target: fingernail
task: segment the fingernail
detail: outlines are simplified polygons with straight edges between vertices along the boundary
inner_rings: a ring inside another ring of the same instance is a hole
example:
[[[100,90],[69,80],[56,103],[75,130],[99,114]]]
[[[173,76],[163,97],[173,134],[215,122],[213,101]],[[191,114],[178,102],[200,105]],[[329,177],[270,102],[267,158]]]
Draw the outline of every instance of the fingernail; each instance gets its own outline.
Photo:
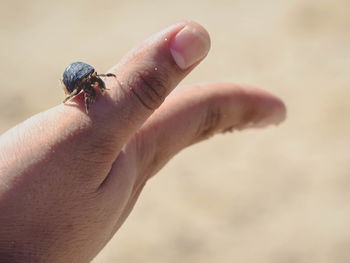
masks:
[[[180,31],[177,34],[172,40],[170,44],[170,50],[173,58],[177,65],[183,70],[188,68],[202,59],[206,56],[209,50],[210,46],[210,41],[209,36],[205,29],[200,26],[196,24],[190,25],[187,25]]]

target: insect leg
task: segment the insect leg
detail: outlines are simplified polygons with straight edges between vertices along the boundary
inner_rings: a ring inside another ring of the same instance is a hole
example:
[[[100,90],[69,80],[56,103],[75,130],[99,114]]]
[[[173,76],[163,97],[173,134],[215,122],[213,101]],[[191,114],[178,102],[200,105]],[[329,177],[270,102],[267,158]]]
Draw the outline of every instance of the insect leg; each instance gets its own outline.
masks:
[[[64,103],[76,95],[77,95],[80,90],[78,92],[78,89],[74,89],[73,92],[67,95],[63,102]]]
[[[87,114],[88,112],[91,101],[91,96],[89,92],[85,91],[84,94],[85,108]]]
[[[94,103],[96,98],[96,93],[95,89],[92,88],[90,94],[91,100],[90,98],[91,103]]]
[[[116,75],[112,73],[108,73],[104,74],[97,74],[98,77],[116,77]]]

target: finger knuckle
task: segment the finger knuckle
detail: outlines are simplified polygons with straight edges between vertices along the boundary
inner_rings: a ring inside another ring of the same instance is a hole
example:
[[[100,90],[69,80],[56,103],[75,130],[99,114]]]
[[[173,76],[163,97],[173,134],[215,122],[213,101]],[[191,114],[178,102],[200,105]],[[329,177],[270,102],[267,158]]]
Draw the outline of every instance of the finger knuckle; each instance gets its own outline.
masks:
[[[222,116],[220,109],[218,107],[212,108],[213,107],[208,107],[208,109],[205,115],[204,116],[203,120],[200,124],[196,134],[196,139],[201,140],[207,138],[213,135],[218,128],[221,122]]]
[[[161,105],[165,98],[167,94],[168,79],[169,79],[166,73],[161,73],[161,70],[154,71],[154,70],[141,70],[134,72],[127,82],[128,87],[132,93],[143,106],[151,110],[155,110]]]

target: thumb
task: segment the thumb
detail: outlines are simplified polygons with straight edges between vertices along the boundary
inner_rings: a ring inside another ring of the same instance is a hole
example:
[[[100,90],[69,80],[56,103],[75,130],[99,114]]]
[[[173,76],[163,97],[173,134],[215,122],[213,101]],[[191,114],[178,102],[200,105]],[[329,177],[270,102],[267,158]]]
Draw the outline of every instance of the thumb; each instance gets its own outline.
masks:
[[[142,125],[154,111],[162,104],[166,97],[191,70],[207,55],[210,45],[209,35],[203,27],[193,22],[185,22],[176,24],[153,36],[148,39],[135,48],[124,57],[121,62],[114,67],[112,71],[117,77],[118,82],[111,78],[106,80],[112,89],[109,95],[112,99],[113,117],[106,128],[112,133],[117,135],[119,145],[115,145],[116,149],[120,149],[124,144]],[[108,108],[109,104],[103,103],[101,107]],[[98,118],[104,117],[99,114]]]

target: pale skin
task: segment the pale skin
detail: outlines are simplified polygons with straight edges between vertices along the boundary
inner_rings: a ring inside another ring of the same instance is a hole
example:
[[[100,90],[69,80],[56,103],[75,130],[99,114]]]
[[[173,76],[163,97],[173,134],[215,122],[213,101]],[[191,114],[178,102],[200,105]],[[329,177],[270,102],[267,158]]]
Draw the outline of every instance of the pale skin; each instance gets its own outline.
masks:
[[[147,181],[153,176],[180,150],[194,143],[204,140],[217,133],[249,127],[261,127],[282,122],[285,117],[285,106],[279,98],[261,89],[227,83],[200,84],[179,88],[178,84],[206,55],[209,49],[209,37],[204,28],[193,22],[182,22],[173,25],[146,40],[130,52],[111,70],[118,78],[104,78],[108,90],[103,96],[98,93],[95,101],[86,115],[83,96],[79,94],[68,102],[36,115],[6,132],[0,139],[0,262],[90,262],[118,230],[128,216]],[[175,92],[165,99],[175,87]],[[192,42],[195,47],[191,50]]]

